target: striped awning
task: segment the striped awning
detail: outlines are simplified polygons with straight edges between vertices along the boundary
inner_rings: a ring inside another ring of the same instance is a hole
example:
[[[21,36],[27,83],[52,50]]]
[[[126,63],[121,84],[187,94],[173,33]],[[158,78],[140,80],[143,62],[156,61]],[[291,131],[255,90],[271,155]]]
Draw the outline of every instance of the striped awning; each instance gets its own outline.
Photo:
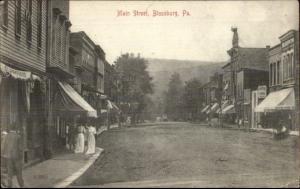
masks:
[[[207,110],[207,113],[215,113],[219,107],[218,103],[214,103],[211,108]]]
[[[231,114],[235,113],[235,111],[234,104],[233,106],[232,104],[227,106],[223,109],[222,110],[222,114]]]
[[[201,111],[201,113],[202,113],[206,112],[209,107],[209,105],[205,106]]]

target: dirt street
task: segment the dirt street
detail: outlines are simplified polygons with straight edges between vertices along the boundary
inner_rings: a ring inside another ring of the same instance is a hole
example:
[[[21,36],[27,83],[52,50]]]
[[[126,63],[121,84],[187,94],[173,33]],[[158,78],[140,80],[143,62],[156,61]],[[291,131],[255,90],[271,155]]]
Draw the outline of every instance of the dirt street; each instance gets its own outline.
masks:
[[[171,123],[158,125],[129,128],[115,129],[103,133],[97,140],[97,145],[105,150],[101,156],[95,163],[83,176],[73,183],[73,186],[124,187],[130,186],[135,187],[241,187],[269,187],[274,186],[280,187],[285,186],[290,183],[298,183],[300,162],[299,158],[299,137],[290,137],[284,140],[277,141],[273,139],[271,133],[253,132],[216,128],[211,128],[195,124],[185,123]]]

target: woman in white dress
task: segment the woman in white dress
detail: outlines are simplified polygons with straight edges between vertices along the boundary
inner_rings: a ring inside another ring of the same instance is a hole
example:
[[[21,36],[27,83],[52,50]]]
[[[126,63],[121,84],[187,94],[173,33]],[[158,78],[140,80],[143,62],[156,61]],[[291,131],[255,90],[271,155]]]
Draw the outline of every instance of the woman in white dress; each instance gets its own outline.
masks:
[[[84,134],[85,130],[83,126],[78,126],[78,133],[76,139],[75,149],[74,152],[77,153],[84,153]]]
[[[95,152],[95,144],[96,146],[95,137],[96,131],[95,127],[91,126],[89,126],[87,130],[87,149],[86,154],[94,154]]]

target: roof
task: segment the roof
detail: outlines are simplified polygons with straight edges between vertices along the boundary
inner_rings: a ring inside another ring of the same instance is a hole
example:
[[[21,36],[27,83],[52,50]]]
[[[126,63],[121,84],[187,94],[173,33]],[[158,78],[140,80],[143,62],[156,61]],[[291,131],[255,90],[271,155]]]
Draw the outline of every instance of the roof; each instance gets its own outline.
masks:
[[[280,40],[283,40],[285,37],[289,35],[293,35],[293,34],[298,32],[299,31],[295,30],[292,29],[288,31],[279,37]]]
[[[80,36],[82,40],[86,42],[88,45],[89,43],[89,46],[93,49],[95,48],[95,44],[93,40],[91,40],[91,39],[84,31],[81,31],[77,32],[72,32],[71,34],[71,38],[75,36]]]
[[[242,66],[242,68],[247,68],[259,70],[268,70],[268,48],[245,48],[239,47],[238,52],[239,54],[238,61]]]

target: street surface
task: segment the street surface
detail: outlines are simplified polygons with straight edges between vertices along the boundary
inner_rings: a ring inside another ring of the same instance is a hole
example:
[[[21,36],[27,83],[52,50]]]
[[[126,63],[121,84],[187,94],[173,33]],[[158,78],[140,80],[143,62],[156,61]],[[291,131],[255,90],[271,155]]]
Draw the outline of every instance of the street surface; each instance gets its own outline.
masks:
[[[97,145],[105,150],[100,157],[83,176],[73,183],[73,187],[79,186],[96,187],[272,187],[279,187],[288,186],[296,187],[299,181],[299,137],[292,137],[282,140],[273,140],[271,133],[255,132],[250,132],[238,130],[215,128],[187,123],[165,123],[149,126],[140,126],[120,129],[116,128],[102,134],[97,141]]]

